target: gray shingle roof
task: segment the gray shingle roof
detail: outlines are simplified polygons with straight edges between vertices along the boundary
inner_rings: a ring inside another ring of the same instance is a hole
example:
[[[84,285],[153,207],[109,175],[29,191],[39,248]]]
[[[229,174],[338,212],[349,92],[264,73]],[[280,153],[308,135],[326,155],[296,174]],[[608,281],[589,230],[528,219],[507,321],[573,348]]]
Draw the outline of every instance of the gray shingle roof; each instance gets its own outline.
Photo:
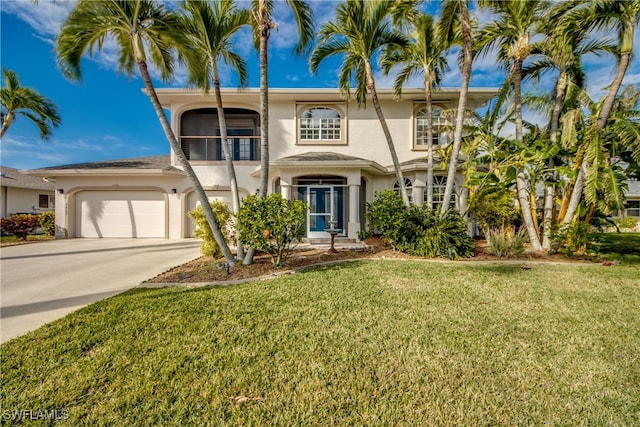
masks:
[[[172,166],[171,163],[170,155],[155,156],[115,160],[104,161],[64,165],[35,169],[29,172],[49,171],[54,170],[85,170],[108,169],[158,169],[168,171],[180,171],[179,169]]]
[[[4,166],[0,166],[0,185],[8,187],[32,189],[53,191],[56,188],[54,183],[45,181],[43,178],[34,176],[26,175],[20,170]]]
[[[363,161],[367,161],[364,159],[347,155],[330,152],[308,152],[300,154],[286,157],[277,160],[282,161]]]

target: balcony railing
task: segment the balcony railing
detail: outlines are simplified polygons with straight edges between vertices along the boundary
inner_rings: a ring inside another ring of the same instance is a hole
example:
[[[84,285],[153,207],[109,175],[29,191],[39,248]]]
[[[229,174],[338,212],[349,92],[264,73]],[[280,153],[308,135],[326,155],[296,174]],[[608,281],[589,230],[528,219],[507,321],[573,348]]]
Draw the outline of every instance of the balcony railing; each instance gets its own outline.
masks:
[[[180,136],[181,148],[189,160],[210,161],[219,161],[225,159],[221,143],[221,137],[217,136]],[[228,137],[227,141],[233,155],[234,160],[243,161],[260,161],[260,136],[236,136]]]

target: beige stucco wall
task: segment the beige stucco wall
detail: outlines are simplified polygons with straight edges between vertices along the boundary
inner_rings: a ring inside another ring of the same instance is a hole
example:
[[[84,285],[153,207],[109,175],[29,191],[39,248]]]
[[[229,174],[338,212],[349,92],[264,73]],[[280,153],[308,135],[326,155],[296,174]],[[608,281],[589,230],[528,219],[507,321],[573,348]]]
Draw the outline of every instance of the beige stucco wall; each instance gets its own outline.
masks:
[[[39,190],[9,187],[3,187],[0,188],[0,213],[3,218],[18,213],[41,213],[51,209],[47,208],[39,208],[39,195],[44,194],[51,196],[53,196],[54,192],[47,190]]]

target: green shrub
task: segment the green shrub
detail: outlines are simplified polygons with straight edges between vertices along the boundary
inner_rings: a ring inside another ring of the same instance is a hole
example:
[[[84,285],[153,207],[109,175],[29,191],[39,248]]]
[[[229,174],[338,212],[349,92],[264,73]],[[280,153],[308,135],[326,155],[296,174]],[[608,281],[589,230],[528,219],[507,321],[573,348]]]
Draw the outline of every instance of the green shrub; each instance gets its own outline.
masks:
[[[552,232],[552,238],[555,246],[559,249],[563,249],[567,255],[570,257],[577,253],[584,253],[586,250],[587,244],[593,241],[601,233],[595,229],[590,224],[583,221],[578,221],[562,228],[556,232]]]
[[[511,227],[490,230],[486,233],[486,237],[490,253],[499,257],[507,257],[509,258],[521,256],[525,250],[525,245],[527,241],[527,235],[525,230],[520,228],[517,232]]]
[[[39,222],[40,226],[46,235],[51,237],[55,235],[56,226],[55,225],[55,211],[47,211],[42,213],[40,217],[40,221]]]
[[[221,258],[223,255],[220,248],[216,242],[204,212],[203,206],[198,206],[197,208],[189,212],[189,216],[193,217],[196,228],[193,235],[203,240],[200,247],[202,255],[207,255],[216,258]],[[232,222],[230,212],[227,204],[216,200],[210,203],[213,211],[226,242],[230,240]]]
[[[395,246],[395,241],[398,240],[396,234],[406,220],[407,210],[404,205],[401,196],[396,192],[392,190],[385,190],[380,192],[376,192],[373,203],[367,203],[366,217],[370,231],[379,233],[385,244]]]
[[[505,229],[509,228],[518,218],[518,211],[514,205],[514,193],[502,187],[491,186],[485,188],[477,193],[472,199],[470,203],[469,214],[471,218],[476,220],[486,238],[490,230]]]
[[[638,224],[638,219],[634,217],[630,216],[628,216],[620,220],[619,227],[625,229],[635,229]]]
[[[27,240],[27,236],[33,233],[40,224],[40,219],[38,215],[28,214],[16,214],[18,215],[13,215],[8,218],[5,218],[0,221],[0,227],[4,233],[12,234],[22,240]]]
[[[301,240],[305,232],[304,227],[306,216],[307,204],[299,200],[286,200],[279,194],[272,194],[266,197],[261,197],[257,195],[251,195],[244,199],[238,217],[238,222],[241,241],[255,248],[271,255],[273,265],[279,267],[283,265],[292,249],[292,242]]]
[[[369,227],[380,232],[382,240],[396,249],[409,254],[428,257],[447,257],[452,258],[473,256],[474,243],[468,233],[467,223],[457,210],[449,210],[441,217],[439,211],[430,209],[425,205],[421,207],[413,205],[407,210],[403,204],[401,198],[395,191],[386,190],[377,193],[373,203],[368,205],[367,216]]]

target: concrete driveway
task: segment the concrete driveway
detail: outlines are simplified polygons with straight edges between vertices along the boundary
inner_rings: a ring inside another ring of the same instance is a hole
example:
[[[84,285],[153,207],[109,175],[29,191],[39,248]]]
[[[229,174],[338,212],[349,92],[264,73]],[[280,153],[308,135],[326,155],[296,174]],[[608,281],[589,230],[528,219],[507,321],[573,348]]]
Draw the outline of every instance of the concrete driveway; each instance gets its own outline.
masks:
[[[6,247],[0,250],[0,342],[5,342],[54,320],[91,303],[123,292],[172,267],[199,257],[199,240],[129,239],[68,239]]]

